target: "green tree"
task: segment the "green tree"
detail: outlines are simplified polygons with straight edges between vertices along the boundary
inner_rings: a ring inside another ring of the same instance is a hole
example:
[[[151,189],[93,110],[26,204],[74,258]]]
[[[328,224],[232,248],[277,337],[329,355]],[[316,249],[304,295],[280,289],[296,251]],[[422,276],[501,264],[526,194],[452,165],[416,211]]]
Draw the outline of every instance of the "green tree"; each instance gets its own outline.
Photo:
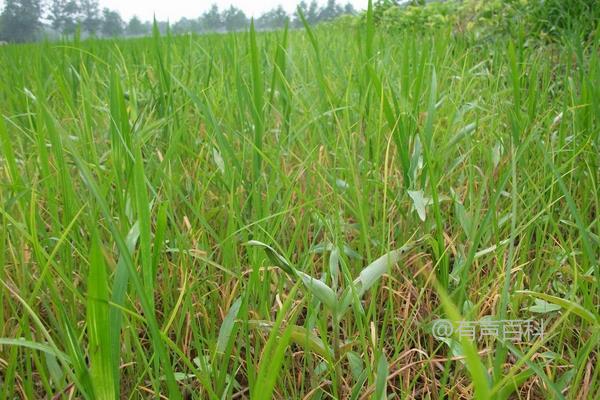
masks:
[[[341,7],[337,4],[335,0],[328,0],[326,6],[320,9],[318,16],[318,21],[330,21],[336,18],[341,15],[343,11]]]
[[[286,11],[285,11],[281,5],[271,10],[262,15],[256,20],[256,24],[257,28],[262,29],[275,29],[283,27],[290,18]]]
[[[348,15],[355,15],[356,13],[356,11],[354,7],[351,3],[348,2],[344,7],[343,12],[343,14]]]
[[[232,32],[242,30],[248,25],[248,19],[243,11],[231,5],[227,10],[223,11],[222,18],[223,23],[227,31]]]
[[[301,1],[298,5],[294,13],[293,18],[293,25],[298,28],[303,26],[302,20],[300,17],[300,13],[304,16],[309,25],[313,25],[320,22],[320,16],[319,7],[316,1],[312,0],[309,6],[305,1]]]
[[[24,42],[34,40],[40,26],[41,8],[40,0],[5,0],[5,6],[0,17],[0,39],[12,42]]]
[[[200,32],[201,28],[199,19],[190,19],[183,17],[172,26],[172,32],[176,34],[188,33],[193,32]]]
[[[79,6],[75,0],[53,0],[50,9],[50,13],[48,18],[51,22],[53,28],[64,34],[73,34],[75,31],[78,23],[80,10]]]
[[[139,36],[144,35],[148,33],[148,31],[146,27],[138,17],[134,15],[129,21],[126,30],[127,35],[134,36]]]
[[[102,33],[105,36],[112,37],[122,35],[124,30],[124,23],[118,12],[111,10],[105,7],[103,10]]]
[[[75,33],[80,20],[80,9],[78,4],[75,0],[71,0],[66,2],[64,10],[63,29],[63,33],[70,35]]]
[[[310,4],[305,15],[306,19],[309,24],[315,24],[320,21],[319,20],[319,8],[317,3],[316,0],[313,0]]]
[[[383,17],[383,16],[389,9],[394,8],[399,6],[399,2],[396,0],[378,0],[374,2],[373,9],[373,16],[375,23],[379,23]],[[401,4],[406,5],[406,2]]]
[[[53,0],[50,6],[48,17],[47,17],[50,22],[50,24],[55,30],[61,31],[63,2],[62,0]]]
[[[98,1],[96,0],[80,0],[79,4],[81,12],[81,24],[84,30],[90,34],[95,35],[99,30],[101,26],[102,22],[100,15]]]
[[[213,4],[209,10],[204,13],[201,17],[201,22],[202,30],[206,31],[213,32],[220,30],[223,26],[223,22],[221,18],[221,14],[216,4]]]

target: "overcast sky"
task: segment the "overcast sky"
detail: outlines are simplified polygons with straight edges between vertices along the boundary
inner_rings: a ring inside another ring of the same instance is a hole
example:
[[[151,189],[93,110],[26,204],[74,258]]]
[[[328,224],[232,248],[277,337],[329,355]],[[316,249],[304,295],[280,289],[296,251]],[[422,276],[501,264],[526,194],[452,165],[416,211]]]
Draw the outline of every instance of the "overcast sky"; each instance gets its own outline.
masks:
[[[123,18],[128,19],[133,15],[137,15],[143,19],[152,19],[154,13],[156,13],[157,19],[176,21],[182,17],[191,18],[197,17],[209,8],[213,3],[218,5],[220,9],[226,8],[233,4],[235,6],[242,9],[248,16],[257,16],[266,11],[275,7],[280,4],[289,12],[293,11],[300,0],[189,0],[98,0],[102,7],[105,6],[117,10]],[[368,0],[349,0],[357,9],[365,7]],[[345,4],[347,0],[337,0],[338,3]],[[316,0],[321,4],[326,3],[326,0]]]
[[[222,9],[228,7],[232,4],[241,9],[249,16],[257,16],[264,12],[281,4],[288,12],[292,12],[297,4],[301,0],[99,0],[100,7],[108,7],[118,11],[126,21],[134,15],[136,15],[144,20],[151,20],[155,13],[158,20],[163,20],[178,21],[181,17],[194,18],[199,16],[210,7],[213,3],[218,5]],[[341,4],[352,3],[356,9],[361,9],[366,8],[367,0],[336,0]],[[320,5],[324,4],[327,0],[316,0]],[[0,4],[3,9],[4,6],[4,0],[0,0]],[[309,4],[311,0],[304,0]],[[47,0],[48,4],[52,0]]]

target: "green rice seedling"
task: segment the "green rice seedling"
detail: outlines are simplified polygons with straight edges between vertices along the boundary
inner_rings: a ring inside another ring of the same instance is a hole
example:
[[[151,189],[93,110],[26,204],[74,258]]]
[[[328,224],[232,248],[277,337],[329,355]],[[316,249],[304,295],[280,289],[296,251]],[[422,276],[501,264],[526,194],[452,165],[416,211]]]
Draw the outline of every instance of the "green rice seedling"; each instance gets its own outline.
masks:
[[[411,247],[407,245],[400,249],[392,251],[382,256],[363,269],[355,280],[348,286],[337,293],[324,282],[297,269],[273,248],[265,243],[252,240],[247,245],[263,248],[272,263],[280,268],[295,281],[302,284],[307,292],[319,300],[330,317],[333,329],[331,335],[332,350],[323,349],[321,344],[322,340],[307,331],[299,337],[299,344],[309,343],[308,348],[318,349],[319,353],[327,355],[331,362],[333,367],[338,369],[337,376],[341,377],[340,367],[341,359],[345,354],[345,347],[340,338],[340,322],[344,315],[353,305],[355,309],[362,309],[360,300],[367,291],[389,270],[390,266],[396,264],[399,260],[401,255]],[[295,327],[296,331],[302,332],[301,327]],[[333,278],[335,283],[336,274],[334,271]],[[378,384],[378,391],[381,391],[380,384]],[[338,387],[335,392],[340,395]],[[331,256],[335,259],[335,251]],[[331,263],[336,264],[335,260]],[[379,370],[378,374],[383,373]]]
[[[105,265],[98,241],[97,233],[93,238],[90,261],[89,290],[87,311],[88,317],[87,324],[90,340],[90,378],[93,383],[94,397],[101,399],[114,399],[118,398],[117,386],[115,382],[115,375],[113,370],[112,347],[110,331],[109,292]]]

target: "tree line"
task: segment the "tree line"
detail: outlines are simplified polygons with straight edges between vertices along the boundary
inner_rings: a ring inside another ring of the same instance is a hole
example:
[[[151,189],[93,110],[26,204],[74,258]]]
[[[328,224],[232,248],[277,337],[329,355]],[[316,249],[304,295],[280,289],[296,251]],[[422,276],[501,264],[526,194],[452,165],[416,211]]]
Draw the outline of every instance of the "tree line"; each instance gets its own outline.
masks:
[[[133,16],[128,22],[124,21],[117,11],[106,8],[101,9],[97,0],[51,0],[47,6],[43,0],[5,0],[5,5],[0,16],[0,40],[11,42],[27,42],[50,36],[73,35],[78,32],[86,36],[98,37],[141,36],[149,34],[152,29],[152,23]],[[301,12],[310,25],[332,20],[342,15],[349,14],[353,15],[357,12],[349,2],[343,6],[332,0],[328,0],[322,7],[314,0],[309,3],[301,1],[293,15],[288,14],[281,5],[262,14],[254,21],[257,29],[268,30],[283,27],[287,21],[294,27],[302,27]],[[231,6],[222,10],[214,3],[207,11],[197,18],[182,18],[172,24],[162,21],[158,22],[159,29],[164,32],[169,26],[173,33],[178,34],[190,32],[204,33],[209,32],[231,32],[246,29],[251,19],[239,8]]]

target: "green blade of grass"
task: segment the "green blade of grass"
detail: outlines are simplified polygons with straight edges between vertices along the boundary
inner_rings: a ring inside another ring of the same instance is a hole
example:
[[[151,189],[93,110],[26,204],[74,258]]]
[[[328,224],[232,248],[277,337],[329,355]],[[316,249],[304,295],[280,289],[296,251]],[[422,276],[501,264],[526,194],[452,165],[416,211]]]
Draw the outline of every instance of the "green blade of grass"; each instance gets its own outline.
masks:
[[[90,270],[88,280],[87,319],[87,328],[89,340],[89,351],[91,375],[96,398],[105,400],[118,398],[117,387],[114,380],[115,375],[113,370],[112,355],[112,347],[116,344],[112,344],[109,308],[109,292],[106,267],[100,248],[99,240],[95,232],[92,237],[92,243],[90,253]]]

